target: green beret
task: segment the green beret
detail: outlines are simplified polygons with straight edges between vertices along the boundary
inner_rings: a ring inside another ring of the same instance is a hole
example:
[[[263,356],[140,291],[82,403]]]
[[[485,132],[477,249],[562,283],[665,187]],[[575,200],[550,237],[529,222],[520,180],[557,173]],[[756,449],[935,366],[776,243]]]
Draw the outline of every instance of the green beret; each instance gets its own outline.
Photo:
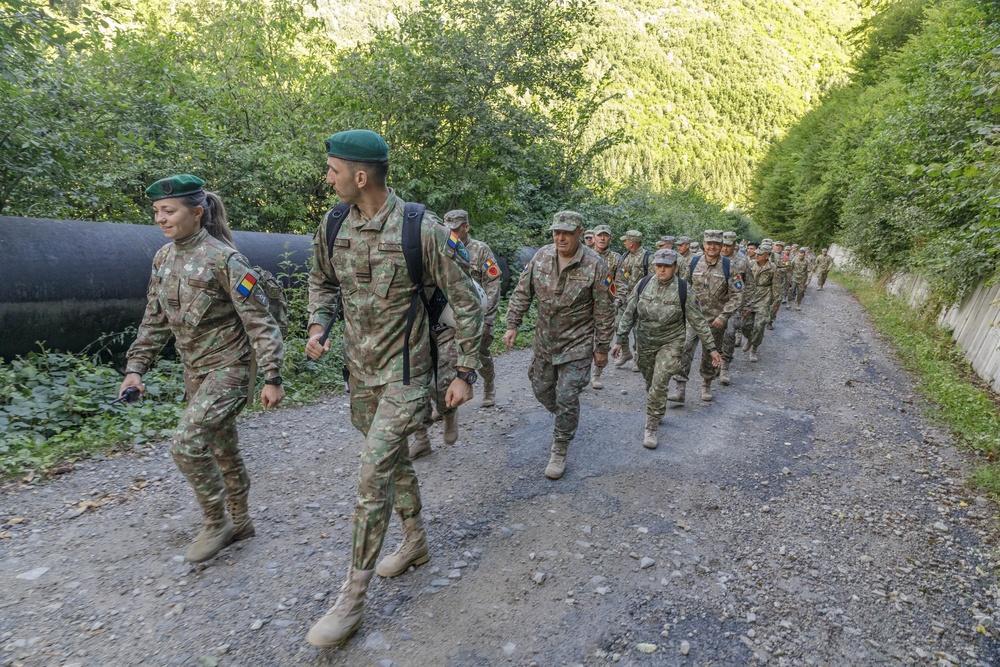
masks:
[[[204,181],[198,177],[188,174],[180,174],[158,180],[145,190],[146,195],[154,201],[167,198],[182,197],[198,193],[203,191]]]
[[[584,219],[582,214],[572,211],[561,211],[553,215],[553,223],[549,226],[549,231],[554,231],[559,230],[573,232],[583,227]]]
[[[387,163],[389,159],[389,149],[387,144],[381,136],[369,130],[349,130],[336,133],[325,141],[329,156],[353,162],[376,163]]]

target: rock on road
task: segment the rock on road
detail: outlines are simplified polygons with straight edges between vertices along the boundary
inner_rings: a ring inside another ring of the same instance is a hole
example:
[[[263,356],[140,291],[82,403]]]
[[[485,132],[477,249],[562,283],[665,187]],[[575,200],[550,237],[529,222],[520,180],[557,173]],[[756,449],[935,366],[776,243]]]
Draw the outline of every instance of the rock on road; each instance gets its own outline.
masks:
[[[966,467],[945,433],[927,423],[911,385],[848,292],[831,283],[821,294],[810,289],[802,312],[783,311],[754,365],[738,350],[731,388],[719,388],[712,404],[695,399],[668,410],[655,452],[641,447],[645,395],[640,374],[608,369],[603,391],[585,391],[580,432],[570,449],[566,476],[556,483],[543,477],[553,419],[532,398],[526,375],[530,352],[514,352],[498,358],[499,407],[481,411],[478,398],[460,410],[460,443],[440,448],[440,425],[431,430],[437,452],[417,462],[433,559],[397,579],[374,581],[363,627],[342,651],[318,651],[303,642],[306,630],[332,604],[347,567],[360,435],[350,426],[346,398],[250,417],[241,423],[241,438],[253,481],[251,496],[258,536],[198,568],[180,560],[200,514],[164,443],[128,454],[87,460],[70,473],[36,487],[9,486],[0,497],[0,665],[76,666],[201,665],[489,666],[494,665],[999,665],[994,506],[962,485]],[[393,523],[385,550],[399,543],[399,524]]]

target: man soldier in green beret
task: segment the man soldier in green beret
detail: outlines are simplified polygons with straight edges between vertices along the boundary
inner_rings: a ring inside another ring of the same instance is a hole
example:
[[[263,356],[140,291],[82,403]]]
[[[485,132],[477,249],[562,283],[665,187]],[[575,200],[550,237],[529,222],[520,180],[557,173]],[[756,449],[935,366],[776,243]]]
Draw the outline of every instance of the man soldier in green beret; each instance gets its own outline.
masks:
[[[613,276],[610,291],[613,299],[617,294],[619,289],[625,289],[619,286],[619,269],[623,260],[622,256],[610,248],[611,238],[611,230],[609,226],[603,224],[595,227],[595,244],[594,249],[605,263],[609,272]],[[605,367],[596,365],[592,366],[591,377],[591,386],[595,389],[603,389],[603,384],[600,379]]]
[[[357,505],[354,511],[350,570],[334,606],[308,631],[307,642],[320,647],[335,647],[346,641],[361,624],[365,597],[394,508],[402,519],[404,540],[399,549],[378,564],[377,572],[384,577],[396,576],[428,560],[428,545],[420,514],[421,502],[417,478],[408,454],[407,439],[426,418],[430,386],[433,382],[429,319],[424,307],[417,301],[411,328],[407,320],[415,295],[403,250],[404,203],[386,184],[389,165],[388,145],[378,134],[362,129],[333,134],[327,141],[327,182],[348,208],[335,235],[327,244],[328,220],[338,209],[330,210],[313,239],[314,258],[309,280],[309,337],[305,351],[311,359],[319,359],[330,348],[330,342],[320,343],[325,327],[334,316],[338,298],[342,297],[345,321],[344,344],[349,377],[352,424],[366,436],[361,451]],[[483,318],[481,303],[469,273],[469,258],[462,243],[429,211],[418,224],[424,287],[428,298],[439,287],[454,312],[457,374],[447,390],[446,407],[455,408],[472,398],[478,360]],[[404,345],[409,329],[409,347]]]
[[[490,349],[493,339],[493,326],[498,311],[501,288],[501,272],[494,253],[485,242],[471,237],[468,213],[463,210],[456,210],[446,213],[444,220],[446,225],[455,233],[465,246],[470,256],[470,271],[473,278],[487,294],[487,303],[484,319],[483,333],[480,349],[480,359],[481,363],[480,374],[483,380],[484,390],[481,407],[491,407],[495,406],[495,371]]]
[[[564,472],[568,447],[575,435],[579,421],[579,395],[590,377],[591,358],[596,365],[606,365],[614,326],[614,310],[610,291],[614,278],[597,253],[580,244],[584,216],[572,210],[556,213],[551,227],[554,243],[541,248],[528,263],[510,297],[504,341],[508,348],[513,347],[517,331],[534,298],[538,298],[538,317],[535,329],[534,356],[529,369],[529,377],[535,396],[549,412],[556,415],[550,459],[544,473],[549,479],[559,479]]]

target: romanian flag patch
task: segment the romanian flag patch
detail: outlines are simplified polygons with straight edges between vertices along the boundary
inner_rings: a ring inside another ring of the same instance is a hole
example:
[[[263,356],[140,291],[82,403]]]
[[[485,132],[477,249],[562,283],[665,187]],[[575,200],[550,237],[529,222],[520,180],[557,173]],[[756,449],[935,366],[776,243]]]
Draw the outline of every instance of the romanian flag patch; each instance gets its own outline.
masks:
[[[483,264],[483,268],[488,276],[492,278],[497,278],[500,274],[500,270],[496,263],[493,259],[489,259]]]
[[[612,274],[609,273],[604,282],[605,286],[609,289],[609,291],[613,297],[616,296],[616,286],[613,280]]]
[[[244,297],[248,296],[257,282],[256,276],[249,272],[247,272],[238,285],[236,289],[238,293]]]
[[[459,243],[459,239],[453,230],[449,236],[447,243],[448,246],[453,249],[457,249],[458,243]]]

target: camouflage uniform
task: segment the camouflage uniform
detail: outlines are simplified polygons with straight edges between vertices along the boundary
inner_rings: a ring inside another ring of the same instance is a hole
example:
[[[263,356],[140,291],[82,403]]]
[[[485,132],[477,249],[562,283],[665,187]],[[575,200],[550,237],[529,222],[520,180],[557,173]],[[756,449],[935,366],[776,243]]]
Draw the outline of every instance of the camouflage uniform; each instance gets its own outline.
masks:
[[[791,280],[791,285],[789,295],[789,301],[794,300],[798,308],[803,299],[810,276],[810,272],[811,268],[809,260],[803,256],[798,256],[790,262]]]
[[[752,348],[755,352],[761,343],[774,306],[780,303],[781,299],[780,283],[777,277],[775,265],[767,261],[762,267],[756,263],[751,267],[756,281],[756,290],[747,306],[748,314],[742,323],[742,332]]]
[[[636,250],[622,255],[618,270],[615,275],[615,285],[616,289],[615,304],[620,316],[626,300],[637,283],[653,270],[649,263],[653,254],[641,246]],[[629,342],[627,338],[619,341],[627,351],[629,347]]]
[[[690,285],[703,314],[710,324],[717,318],[723,319],[723,327],[719,329],[710,327],[716,349],[722,348],[726,325],[741,304],[743,286],[739,275],[730,267],[730,280],[726,280],[723,270],[723,259],[721,255],[713,265],[706,257],[701,256],[695,267],[693,275],[688,276]],[[695,349],[698,343],[698,335],[690,326],[687,333],[680,371],[673,378],[679,382],[687,382]],[[704,380],[709,381],[716,377],[717,369],[712,366],[709,352],[703,345],[700,371]],[[690,264],[685,268],[690,273]]]
[[[658,423],[665,413],[668,387],[671,377],[680,371],[685,342],[686,323],[710,352],[716,349],[709,325],[697,302],[689,292],[683,312],[678,289],[678,279],[672,278],[664,283],[653,277],[647,283],[641,295],[634,289],[630,294],[617,328],[619,339],[626,338],[635,326],[638,347],[637,363],[645,380],[648,394],[646,410],[648,422]]]
[[[731,264],[730,271],[731,277],[739,276],[743,284],[742,294],[743,298],[739,308],[728,321],[720,351],[721,356],[726,363],[732,361],[736,342],[736,333],[742,331],[742,323],[745,313],[750,310],[749,304],[754,294],[756,287],[755,275],[748,259],[742,253],[736,252],[730,259]]]
[[[615,284],[615,292],[621,291],[623,293],[627,293],[625,284],[619,283],[620,277],[620,270],[623,260],[623,256],[615,251],[611,250],[609,246],[603,253],[599,251],[595,250],[604,262],[612,276]]]
[[[828,255],[821,255],[815,259],[815,268],[818,275],[817,282],[818,288],[822,289],[826,281],[829,272],[833,265],[833,258]]]
[[[470,234],[467,241],[466,247],[470,256],[469,268],[473,279],[482,286],[487,295],[487,304],[483,322],[484,334],[481,340],[479,353],[481,363],[480,374],[485,384],[492,385],[495,380],[495,371],[490,349],[493,342],[492,328],[498,311],[501,288],[501,274],[494,253],[485,242],[473,239]]]
[[[268,310],[268,302],[259,277],[242,254],[202,229],[190,237],[163,246],[154,257],[146,310],[136,338],[128,352],[126,371],[145,374],[172,334],[176,338],[175,347],[183,363],[187,403],[171,442],[170,452],[179,470],[185,475],[206,515],[219,513],[227,499],[232,514],[236,506],[245,509],[250,482],[238,445],[236,418],[248,402],[251,356],[255,354],[259,369],[267,378],[278,376],[283,362],[282,337],[277,323]]]
[[[344,301],[346,362],[350,373],[351,422],[365,437],[360,460],[358,499],[353,519],[352,566],[357,570],[372,570],[381,549],[395,503],[404,522],[418,515],[421,507],[418,482],[408,454],[406,438],[419,427],[425,416],[431,381],[430,332],[424,307],[418,308],[410,340],[410,385],[404,385],[404,335],[413,287],[409,279],[401,244],[404,203],[391,191],[383,207],[371,220],[365,220],[356,206],[351,207],[334,242],[332,257],[328,254],[325,218],[313,240],[314,259],[309,279],[309,325],[327,325],[339,295]],[[475,369],[480,365],[478,353],[484,313],[469,274],[468,257],[463,244],[428,211],[420,224],[424,280],[428,296],[439,286],[451,305],[458,328],[454,335],[457,365]]]
[[[781,302],[786,301],[789,287],[789,263],[787,255],[783,252],[773,251],[771,258],[775,267],[775,279],[779,285],[779,290],[781,294]],[[777,311],[772,308],[769,319],[772,323],[776,320]]]
[[[528,373],[535,396],[548,411],[556,415],[553,437],[554,442],[569,442],[574,438],[579,422],[579,395],[589,379],[591,361],[594,353],[608,353],[614,330],[614,311],[610,293],[609,271],[598,254],[582,245],[563,270],[559,270],[557,251],[553,243],[540,249],[527,265],[510,297],[507,314],[507,330],[518,329],[533,299],[537,296],[538,312],[534,343],[534,356]]]

